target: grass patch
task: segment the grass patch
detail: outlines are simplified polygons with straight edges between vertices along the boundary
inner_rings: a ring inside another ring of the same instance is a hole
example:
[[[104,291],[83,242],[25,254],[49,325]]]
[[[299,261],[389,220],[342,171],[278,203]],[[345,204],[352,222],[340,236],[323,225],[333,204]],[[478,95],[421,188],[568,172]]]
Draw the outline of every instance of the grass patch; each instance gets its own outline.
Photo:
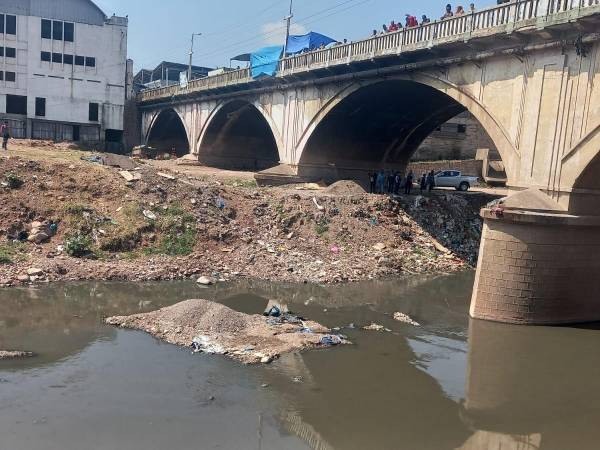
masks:
[[[248,188],[255,188],[259,187],[255,179],[240,179],[237,178],[233,179],[228,179],[223,182],[227,186],[237,187]]]
[[[64,241],[65,252],[70,256],[77,258],[89,257],[89,256],[94,254],[93,249],[93,243],[90,237],[86,235],[79,233],[75,233],[75,234],[67,236]]]
[[[187,212],[178,204],[175,204],[164,210],[157,210],[158,219],[154,223],[154,229],[162,235],[161,239],[156,246],[145,249],[145,254],[161,254],[171,256],[186,256],[192,253],[196,242],[196,218],[191,214]]]
[[[16,260],[18,261],[25,260],[26,258],[27,245],[25,243],[17,242],[11,242],[4,244],[0,245],[0,265],[8,265],[13,264]]]

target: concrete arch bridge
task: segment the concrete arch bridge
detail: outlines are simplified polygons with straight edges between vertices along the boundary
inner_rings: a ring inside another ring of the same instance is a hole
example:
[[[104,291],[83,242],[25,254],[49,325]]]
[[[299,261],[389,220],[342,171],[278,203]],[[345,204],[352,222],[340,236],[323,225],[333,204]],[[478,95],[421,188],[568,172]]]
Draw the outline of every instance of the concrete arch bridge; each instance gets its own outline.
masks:
[[[142,92],[138,99],[143,143],[176,147],[181,155],[190,154],[207,165],[263,171],[256,176],[289,179],[363,179],[371,169],[386,168],[404,170],[412,154],[432,131],[466,109],[479,121],[497,147],[504,164],[510,188],[515,192],[500,210],[484,210],[485,228],[471,313],[474,317],[511,322],[546,323],[600,320],[600,100],[600,7],[595,0],[518,0],[465,15],[352,43],[281,59],[276,76],[256,80],[244,69],[190,82],[186,88],[175,86]]]

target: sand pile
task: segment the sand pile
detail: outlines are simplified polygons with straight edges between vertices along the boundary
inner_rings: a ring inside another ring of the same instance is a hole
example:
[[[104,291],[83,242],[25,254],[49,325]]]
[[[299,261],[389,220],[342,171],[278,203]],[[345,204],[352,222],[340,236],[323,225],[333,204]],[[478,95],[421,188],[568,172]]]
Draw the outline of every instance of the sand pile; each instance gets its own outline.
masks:
[[[270,362],[281,354],[310,348],[325,347],[347,342],[337,336],[330,334],[330,330],[316,322],[296,320],[292,315],[289,322],[283,318],[272,318],[259,315],[249,315],[235,311],[223,305],[205,300],[189,300],[149,313],[107,318],[105,323],[125,328],[141,330],[172,344],[194,348],[197,351],[214,354],[223,354],[241,362],[249,364]]]
[[[324,190],[329,194],[342,196],[347,195],[360,195],[366,193],[365,189],[359,184],[357,182],[349,180],[342,180],[332,184]]]

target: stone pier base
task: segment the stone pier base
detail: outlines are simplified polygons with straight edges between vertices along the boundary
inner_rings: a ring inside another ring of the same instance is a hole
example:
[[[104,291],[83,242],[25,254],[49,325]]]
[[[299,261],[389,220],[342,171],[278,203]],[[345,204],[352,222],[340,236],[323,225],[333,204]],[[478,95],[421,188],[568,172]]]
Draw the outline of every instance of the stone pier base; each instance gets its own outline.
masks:
[[[484,225],[478,267],[470,312],[473,318],[517,324],[558,324],[600,321],[600,217],[586,217],[520,210],[495,212],[483,209]]]

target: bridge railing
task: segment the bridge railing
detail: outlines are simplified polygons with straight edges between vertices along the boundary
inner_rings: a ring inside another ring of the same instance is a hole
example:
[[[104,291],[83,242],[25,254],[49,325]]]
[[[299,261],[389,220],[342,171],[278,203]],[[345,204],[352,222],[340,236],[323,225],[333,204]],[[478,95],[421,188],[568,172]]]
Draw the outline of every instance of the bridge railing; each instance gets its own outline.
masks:
[[[551,14],[557,14],[594,5],[590,0],[548,0],[544,2],[540,0],[513,0],[513,1],[462,15],[410,28],[404,28],[396,32],[383,34],[359,41],[345,44],[340,44],[326,49],[313,51],[284,58],[279,61],[277,75],[282,76],[315,68],[347,63],[393,54],[398,54],[408,50],[429,47],[451,40],[466,39],[496,32],[495,27],[507,27],[512,23],[524,22]],[[168,87],[142,91],[139,96],[140,101],[145,101],[227,86],[252,81],[250,69],[242,69],[191,81],[185,89],[177,85]]]

